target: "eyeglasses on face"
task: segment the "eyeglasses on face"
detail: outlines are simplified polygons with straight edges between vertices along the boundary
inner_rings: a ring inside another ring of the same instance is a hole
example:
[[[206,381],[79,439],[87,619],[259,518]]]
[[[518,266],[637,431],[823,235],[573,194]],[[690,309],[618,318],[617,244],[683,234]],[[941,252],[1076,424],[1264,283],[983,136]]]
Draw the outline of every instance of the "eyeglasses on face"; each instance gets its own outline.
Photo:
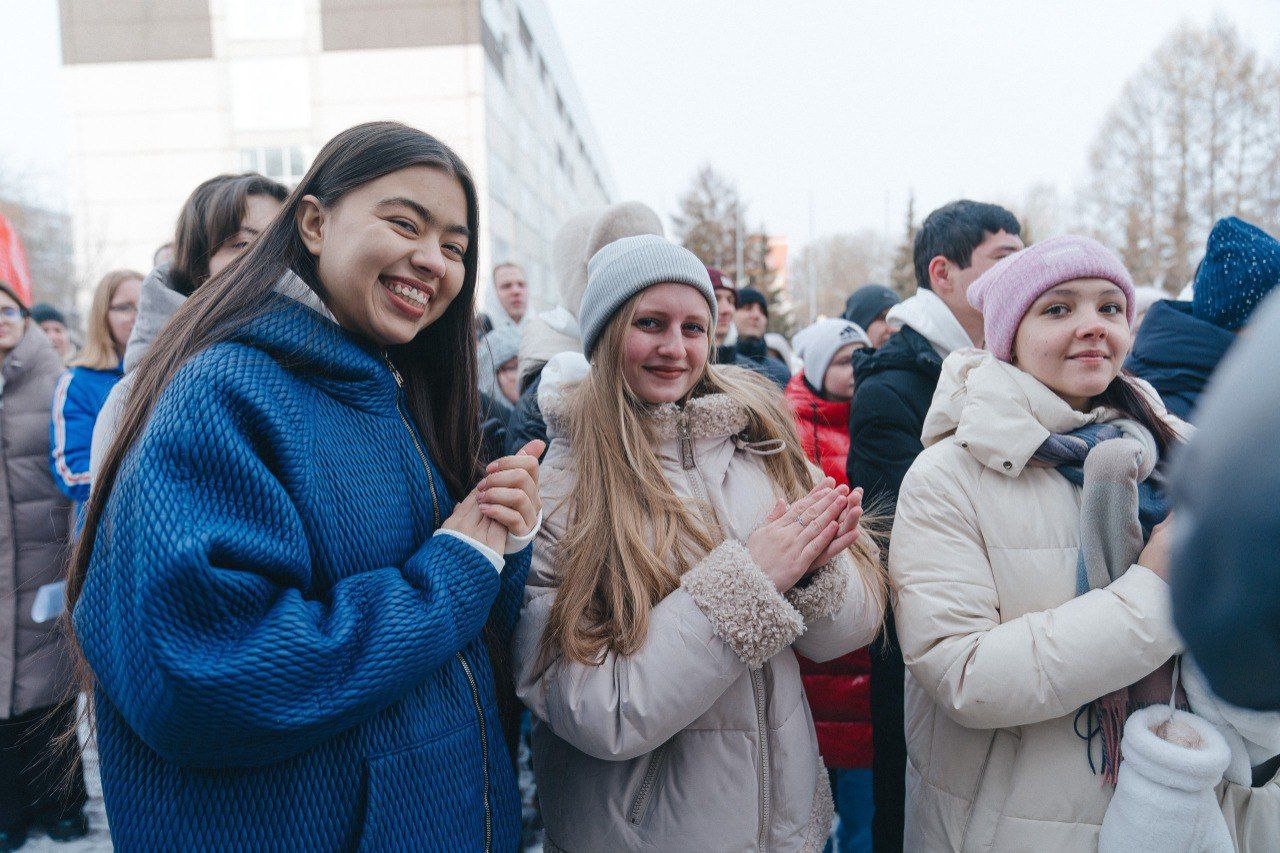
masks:
[[[108,312],[119,315],[132,315],[137,313],[138,307],[136,303],[122,303],[120,304],[113,304],[109,306]]]
[[[22,319],[24,315],[20,308],[10,306],[0,307],[0,320],[8,322],[16,322]]]

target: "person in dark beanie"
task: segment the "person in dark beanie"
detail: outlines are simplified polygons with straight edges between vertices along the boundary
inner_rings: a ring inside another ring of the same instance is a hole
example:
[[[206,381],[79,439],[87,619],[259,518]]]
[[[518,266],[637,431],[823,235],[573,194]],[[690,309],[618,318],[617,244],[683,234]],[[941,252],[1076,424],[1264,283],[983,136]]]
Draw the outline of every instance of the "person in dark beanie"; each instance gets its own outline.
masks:
[[[768,303],[764,293],[746,286],[738,292],[737,305],[734,316],[734,323],[738,333],[736,343],[736,363],[762,374],[784,388],[791,377],[789,366],[769,353],[768,346],[764,339],[769,317]]]
[[[707,267],[716,297],[717,309],[715,336],[715,363],[741,366],[769,378],[782,390],[790,379],[790,371],[788,367],[769,355],[763,336],[768,317],[767,302],[762,294],[750,288],[739,290],[733,280],[717,268]],[[742,316],[747,320],[749,329],[759,331],[754,335],[745,335],[735,324],[746,293],[749,304]],[[763,315],[764,323],[758,323],[758,315]]]
[[[1280,241],[1258,228],[1233,216],[1219,220],[1209,235],[1205,256],[1196,273],[1193,299],[1189,301],[1159,301],[1149,309],[1124,368],[1153,384],[1172,413],[1187,420],[1210,378],[1236,337],[1236,333],[1248,323],[1254,309],[1280,282]]]
[[[984,344],[982,315],[966,300],[969,285],[1002,258],[1023,248],[1019,222],[1010,212],[999,206],[960,199],[930,213],[916,235],[913,251],[918,293],[889,310],[887,322],[902,326],[879,350],[860,360],[855,368],[855,390],[850,419],[851,446],[847,466],[849,486],[865,488],[865,501],[875,514],[892,518],[902,478],[922,450],[921,432],[940,374],[943,358],[954,350]],[[903,847],[906,758],[903,724],[904,666],[890,610],[883,639],[872,647],[871,691],[874,795],[873,848],[879,853],[898,853]]]
[[[889,288],[879,284],[868,284],[859,288],[846,300],[843,318],[863,329],[870,340],[873,348],[880,348],[897,329],[887,321],[888,312],[901,301],[897,294]]]
[[[1276,349],[1280,344],[1280,295],[1273,295],[1213,379],[1198,410],[1198,431],[1181,456],[1171,476],[1175,517],[1171,577],[1174,622],[1214,691],[1229,703],[1253,709],[1280,710],[1280,562],[1276,555],[1280,532],[1280,469],[1274,464],[1260,464],[1260,450],[1274,445],[1280,430],[1280,379],[1274,370]]]
[[[30,307],[30,319],[39,326],[46,336],[61,359],[65,362],[73,355],[75,349],[65,317],[61,311],[47,303],[38,303]]]

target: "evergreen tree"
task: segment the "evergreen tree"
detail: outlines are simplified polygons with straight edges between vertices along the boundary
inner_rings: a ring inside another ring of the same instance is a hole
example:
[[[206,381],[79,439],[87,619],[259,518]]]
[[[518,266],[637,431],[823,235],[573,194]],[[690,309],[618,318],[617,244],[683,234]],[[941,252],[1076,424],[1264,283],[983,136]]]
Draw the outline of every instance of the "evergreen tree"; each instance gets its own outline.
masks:
[[[904,299],[914,295],[917,289],[914,265],[914,243],[917,230],[914,211],[915,203],[913,189],[909,195],[906,216],[904,237],[894,253],[890,275],[890,286]]]

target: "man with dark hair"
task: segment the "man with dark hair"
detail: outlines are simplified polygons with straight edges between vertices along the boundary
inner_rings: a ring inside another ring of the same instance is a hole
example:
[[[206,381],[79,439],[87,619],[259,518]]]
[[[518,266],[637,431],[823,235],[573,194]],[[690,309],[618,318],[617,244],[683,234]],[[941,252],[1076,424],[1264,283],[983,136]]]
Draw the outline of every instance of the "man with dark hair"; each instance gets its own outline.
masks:
[[[758,373],[773,381],[782,390],[790,379],[790,369],[769,354],[763,336],[768,318],[767,301],[763,294],[750,288],[739,290],[733,280],[718,269],[707,267],[717,300],[716,328],[714,334],[716,363],[737,365]],[[746,321],[745,329],[735,328],[735,319],[740,316]]]
[[[915,238],[913,254],[918,293],[887,311],[888,324],[900,327],[878,350],[855,365],[856,382],[850,422],[851,447],[846,468],[850,487],[864,487],[864,503],[874,515],[892,515],[903,477],[922,449],[921,432],[939,377],[943,359],[954,350],[984,344],[983,317],[966,302],[969,284],[1002,258],[1023,248],[1018,220],[999,205],[960,199],[934,211],[925,219]],[[905,791],[906,751],[903,728],[904,666],[890,612],[883,641],[873,648],[871,685],[874,795],[873,844],[877,853],[902,851]]]

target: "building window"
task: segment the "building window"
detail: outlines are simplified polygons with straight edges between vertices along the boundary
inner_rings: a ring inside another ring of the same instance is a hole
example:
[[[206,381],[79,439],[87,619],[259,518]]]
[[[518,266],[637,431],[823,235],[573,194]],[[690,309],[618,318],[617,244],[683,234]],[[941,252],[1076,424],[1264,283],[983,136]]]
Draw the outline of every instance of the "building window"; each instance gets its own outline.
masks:
[[[534,51],[532,34],[522,14],[518,12],[517,15],[519,38],[527,54],[532,58]]]
[[[505,78],[505,46],[497,39],[486,21],[482,17],[481,22],[481,41],[487,57],[497,72]]]
[[[296,186],[305,174],[308,165],[301,146],[284,146],[282,147],[260,147],[242,148],[240,154],[242,170],[257,172],[291,187]]]
[[[303,39],[306,34],[306,14],[303,0],[274,0],[264,3],[259,0],[226,0],[225,10],[228,38],[235,40],[270,40]]]

